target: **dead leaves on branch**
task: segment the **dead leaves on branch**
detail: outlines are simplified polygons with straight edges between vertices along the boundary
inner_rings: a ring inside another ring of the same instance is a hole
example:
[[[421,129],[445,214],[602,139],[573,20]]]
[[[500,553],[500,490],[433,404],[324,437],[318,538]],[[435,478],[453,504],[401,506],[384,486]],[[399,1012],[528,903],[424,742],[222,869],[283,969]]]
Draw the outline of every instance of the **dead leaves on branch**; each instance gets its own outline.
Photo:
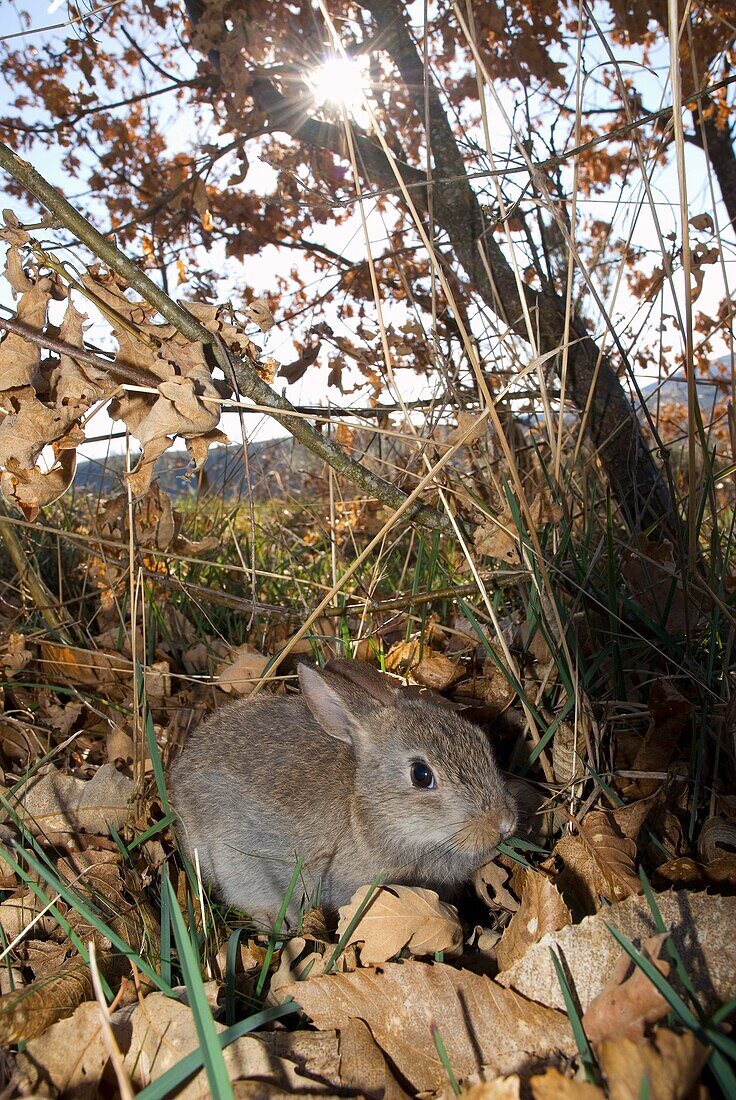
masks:
[[[0,344],[0,486],[4,495],[30,518],[65,492],[74,478],[77,448],[84,440],[84,419],[99,401],[110,401],[110,417],[121,421],[143,448],[137,467],[128,475],[135,497],[144,495],[151,483],[156,461],[179,436],[184,439],[195,469],[202,467],[210,444],[227,440],[218,427],[221,400],[231,392],[230,380],[215,383],[202,344],[189,341],[171,325],[155,322],[156,310],[143,301],[130,301],[126,285],[98,265],[88,270],[79,279],[87,298],[106,316],[119,349],[107,372],[65,352],[41,357],[44,332],[83,352],[86,317],[72,300],[60,277],[47,272],[29,250],[31,239],[8,210],[0,237],[9,243],[4,277],[18,298],[16,319],[37,335],[35,340],[7,331]],[[257,362],[261,352],[218,308],[202,303],[186,303],[188,310],[234,354],[245,354]],[[258,299],[245,312],[264,332],[274,323],[266,304]],[[50,300],[66,300],[66,309],[58,332],[47,320]],[[149,378],[151,392],[123,392],[119,381],[129,379],[133,370],[136,382]],[[38,465],[41,452],[52,446],[54,460],[48,470]],[[273,363],[263,363],[264,372],[273,375]]]

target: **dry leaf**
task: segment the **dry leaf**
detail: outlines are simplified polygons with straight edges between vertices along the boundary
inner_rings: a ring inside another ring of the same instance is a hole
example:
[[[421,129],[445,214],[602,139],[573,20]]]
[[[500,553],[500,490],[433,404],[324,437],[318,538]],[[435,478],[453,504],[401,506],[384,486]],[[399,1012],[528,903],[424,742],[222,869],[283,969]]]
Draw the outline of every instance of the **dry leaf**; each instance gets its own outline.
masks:
[[[35,918],[45,907],[38,897],[32,891],[28,890],[8,898],[0,904],[0,923],[7,941],[11,941],[24,932]],[[41,937],[50,935],[57,926],[56,918],[46,915],[38,920],[33,926],[34,936]]]
[[[460,1095],[466,1100],[521,1100],[521,1079],[517,1074],[506,1077],[497,1077],[492,1080],[479,1082],[462,1089]],[[449,1095],[446,1089],[442,1096],[442,1100],[449,1099]]]
[[[641,1100],[644,1087],[649,1100],[686,1100],[696,1084],[709,1053],[708,1048],[702,1046],[690,1030],[680,1035],[660,1027],[651,1041],[637,1042],[628,1039],[608,1040],[601,1043],[597,1051],[599,1063],[608,1080],[610,1100]]]
[[[487,417],[479,418],[477,414],[461,409],[456,412],[457,427],[450,434],[447,441],[450,446],[462,441],[462,446],[469,446],[476,440],[487,433]]]
[[[669,633],[678,636],[683,634],[688,623],[685,596],[680,575],[676,567],[672,544],[664,540],[654,543],[642,535],[637,543],[623,550],[621,569],[623,577],[632,595],[647,616]],[[692,628],[699,615],[699,610],[692,598],[688,617]]]
[[[708,212],[691,217],[689,220],[689,224],[698,231],[703,231],[712,234],[715,228],[712,216]]]
[[[54,1025],[41,1038],[31,1041],[17,1060],[17,1081],[23,1088],[34,1090],[44,1082],[49,1082],[61,1093],[78,1097],[94,1097],[109,1056],[102,1037],[98,1004],[93,1000],[79,1006],[73,1016]],[[116,1011],[111,1018],[112,1031],[124,1056],[124,1065],[134,1087],[139,1089],[154,1081],[186,1055],[200,1046],[191,1008],[158,992],[141,1002]],[[265,1045],[253,1037],[247,1036],[226,1047],[224,1057],[231,1080],[254,1077],[289,1091],[300,1091],[309,1088],[309,1081],[299,1073],[294,1064],[271,1054]],[[211,1096],[206,1075],[202,1068],[176,1095],[182,1100],[206,1100]],[[217,1032],[225,1030],[223,1025],[214,1023]]]
[[[666,1016],[669,1010],[668,1003],[642,969],[634,965],[628,954],[623,951],[616,965],[611,980],[591,1002],[582,1018],[583,1027],[590,1042],[596,1044],[605,1039],[621,1037],[633,1039],[643,1039],[646,1025],[652,1025]],[[669,964],[657,957],[667,935],[660,934],[647,940],[643,946],[643,952],[661,974],[667,977],[670,970]]]
[[[487,520],[476,528],[473,537],[474,547],[478,554],[508,562],[518,562],[519,558],[518,541],[518,535],[511,512],[507,510],[498,516],[496,520]]]
[[[442,902],[435,891],[416,887],[389,885],[375,889],[369,904],[347,942],[361,944],[360,961],[365,965],[372,965],[389,960],[405,947],[415,956],[433,955],[437,951],[450,955],[462,954],[463,934],[455,907]],[[371,888],[365,885],[356,891],[347,905],[340,908],[338,936],[342,936]]]
[[[106,753],[108,762],[113,763],[120,761],[127,763],[132,761],[134,752],[134,747],[132,737],[125,731],[115,724],[106,736]]]
[[[2,665],[5,677],[9,679],[24,668],[33,657],[32,651],[26,647],[26,637],[19,633],[10,633],[1,656]]]
[[[45,327],[47,306],[52,293],[53,283],[50,277],[39,278],[36,270],[31,278],[24,272],[17,245],[12,245],[6,257],[5,277],[15,292],[21,295],[16,312],[16,319],[32,329],[41,330]],[[0,343],[0,390],[8,390],[31,385],[41,358],[41,350],[39,346],[14,333],[7,332]]]
[[[88,649],[47,641],[40,641],[40,647],[42,668],[51,683],[58,680],[96,689],[104,693],[108,693],[117,686],[129,684],[133,671],[132,661],[117,652],[105,651],[101,649]]]
[[[559,724],[553,738],[552,751],[552,762],[555,782],[562,785],[566,789],[571,785],[575,784],[585,776],[586,772],[584,761],[586,749],[585,738],[581,729],[563,719]]]
[[[601,896],[611,902],[618,901],[641,890],[641,883],[635,871],[636,846],[634,842],[620,835],[606,813],[602,811],[591,811],[585,816],[577,836],[566,835],[556,845],[554,851],[563,861],[564,868],[557,882],[561,890],[574,896],[588,914],[599,910]]]
[[[549,934],[529,948],[525,956],[499,975],[497,981],[543,1004],[563,1010],[564,1003],[550,954],[551,946],[564,958],[583,1012],[611,980],[620,956],[620,947],[605,925],[611,924],[638,947],[659,932],[644,897],[632,896],[575,925],[569,925],[557,932]],[[736,943],[733,936],[733,900],[691,891],[667,891],[654,894],[657,905],[706,1011],[710,1012],[736,995]],[[677,979],[674,973],[669,980],[677,988]]]
[[[631,771],[658,772],[666,771],[677,749],[680,735],[688,722],[694,706],[681,692],[676,684],[670,680],[660,679],[653,684],[648,704],[650,716],[650,723],[644,739],[631,764]],[[661,779],[635,779],[621,786],[626,803],[655,794],[661,785]]]
[[[533,1100],[605,1100],[605,1095],[602,1089],[590,1083],[565,1077],[556,1067],[550,1067],[541,1075],[533,1077],[529,1083]]]
[[[264,300],[259,298],[254,300],[250,305],[244,307],[243,311],[254,324],[264,333],[269,331],[276,323],[268,305]]]
[[[416,683],[437,691],[443,691],[463,675],[463,666],[416,639],[404,642],[400,642],[393,646],[386,657],[385,664],[386,671],[405,674]]]
[[[259,652],[247,642],[230,651],[228,659],[220,668],[217,680],[219,687],[226,692],[234,692],[238,694],[250,694],[263,674],[270,659]]]
[[[360,969],[352,973],[326,976],[285,987],[281,994],[292,995],[319,1029],[345,1029],[351,1019],[363,1019],[389,1061],[414,1091],[443,1089],[448,1079],[435,1045],[431,1028],[437,1025],[455,1073],[462,1079],[485,1068],[496,1074],[516,1072],[527,1065],[531,1054],[543,1060],[556,1052],[572,1054],[575,1046],[565,1015],[539,1006],[503,988],[489,978],[443,964],[430,964],[413,961],[388,963],[379,969]]]
[[[53,766],[46,767],[29,780],[16,796],[18,814],[35,835],[52,832],[84,832],[108,835],[110,822],[119,830],[124,825],[128,814],[128,803],[133,791],[133,782],[108,763],[100,766],[92,778],[86,781],[61,772]]]
[[[705,864],[722,857],[732,855],[736,847],[736,822],[722,817],[714,816],[707,819],[701,828],[697,843],[698,855]]]
[[[343,1088],[349,1089],[368,1100],[401,1100],[407,1095],[397,1082],[390,1070],[383,1054],[364,1021],[356,1018],[350,1020],[340,1034],[340,1083]]]
[[[513,915],[496,948],[496,959],[501,970],[507,969],[514,961],[523,957],[530,945],[539,941],[546,933],[556,931],[570,923],[572,917],[558,890],[546,876],[534,871],[524,871],[521,877],[521,901],[518,909]]]
[[[510,876],[508,870],[495,861],[491,861],[477,870],[473,877],[473,884],[478,896],[484,903],[489,904],[489,893],[487,889],[490,885],[493,895],[491,902],[494,907],[504,909],[515,914],[519,907],[519,903],[509,891],[506,886]]]

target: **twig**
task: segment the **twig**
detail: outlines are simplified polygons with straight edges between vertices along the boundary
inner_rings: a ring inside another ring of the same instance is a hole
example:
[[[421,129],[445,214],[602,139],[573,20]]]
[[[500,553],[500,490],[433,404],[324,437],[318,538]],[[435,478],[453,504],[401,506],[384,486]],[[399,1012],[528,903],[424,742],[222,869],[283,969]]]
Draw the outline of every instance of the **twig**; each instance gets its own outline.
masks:
[[[95,943],[92,939],[88,945],[90,970],[96,999],[98,1003],[102,1036],[110,1057],[117,1080],[122,1100],[134,1100],[134,1094],[129,1077],[126,1071],[121,1053],[111,1026],[108,1009],[103,991],[96,959]]]
[[[153,373],[117,360],[107,359],[101,356],[49,335],[42,331],[30,327],[14,318],[9,318],[2,316],[0,320],[0,328],[4,328],[39,346],[70,357],[77,361],[105,371],[133,384],[145,386],[158,385],[161,379]]]

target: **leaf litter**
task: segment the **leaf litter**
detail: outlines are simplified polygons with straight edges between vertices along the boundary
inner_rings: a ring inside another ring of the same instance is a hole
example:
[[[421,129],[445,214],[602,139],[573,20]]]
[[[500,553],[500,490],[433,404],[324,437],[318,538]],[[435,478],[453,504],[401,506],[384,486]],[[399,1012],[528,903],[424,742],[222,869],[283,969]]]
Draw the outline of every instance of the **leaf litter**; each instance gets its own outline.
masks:
[[[117,1088],[85,952],[93,941],[102,979],[112,999],[110,1024],[125,1070],[136,1090],[156,1081],[199,1047],[197,1023],[182,991],[169,928],[160,926],[162,875],[169,874],[198,944],[216,1029],[294,999],[294,1012],[230,1042],[223,1056],[237,1096],[359,1095],[380,1100],[417,1095],[449,1096],[448,1065],[466,1094],[485,1100],[514,1096],[639,1098],[644,1078],[656,1100],[689,1096],[712,1051],[672,1017],[667,1000],[613,939],[610,926],[626,936],[686,1002],[682,966],[704,1013],[713,1013],[736,996],[732,897],[736,884],[733,804],[719,791],[693,835],[694,809],[681,776],[695,707],[683,682],[656,676],[646,697],[646,729],[622,729],[612,750],[610,784],[590,787],[589,752],[599,732],[589,702],[557,722],[543,794],[527,781],[521,835],[529,846],[506,849],[476,876],[477,899],[452,905],[432,891],[385,883],[356,923],[367,885],[343,909],[336,929],[312,913],[298,935],[271,938],[221,910],[188,879],[179,864],[160,766],[213,703],[253,692],[273,656],[293,634],[293,623],[260,625],[229,645],[204,606],[197,624],[164,596],[145,625],[130,622],[130,545],[149,574],[164,575],[162,555],[213,556],[221,543],[205,531],[186,537],[186,518],[154,479],[157,460],[181,436],[197,469],[217,440],[220,403],[232,390],[213,378],[201,346],[188,343],[102,266],[82,277],[86,295],[107,316],[118,348],[107,372],[65,352],[42,359],[39,343],[8,332],[0,343],[0,487],[29,519],[71,486],[89,411],[103,399],[142,447],[125,489],[78,523],[91,542],[83,573],[96,610],[72,644],[25,626],[22,602],[3,626],[3,691],[11,707],[0,732],[6,783],[0,850],[2,858],[0,1042],[15,1046],[13,1087],[26,1094],[97,1097]],[[361,655],[408,680],[407,691],[427,691],[489,726],[500,741],[526,735],[517,700],[517,676],[530,694],[555,679],[551,650],[535,614],[511,616],[500,625],[507,645],[463,615],[451,631],[432,613],[420,633],[412,616],[391,610],[367,639],[361,615],[322,616],[294,651],[305,657],[340,655],[348,632]],[[48,330],[50,302],[64,303],[60,340],[83,350],[86,323],[82,300],[40,266],[23,231],[6,215],[6,278],[17,297],[17,320],[39,333]],[[671,546],[634,545],[624,556],[622,578],[643,619],[676,634],[690,621]],[[506,505],[474,535],[478,555],[516,564],[520,544],[513,515]],[[196,301],[187,307],[233,351],[260,354],[230,313]],[[551,951],[561,960],[597,1069],[596,1082],[581,1080],[580,1058]],[[650,863],[663,934],[643,893],[638,868]],[[177,1095],[210,1096],[201,1059]],[[267,302],[257,299],[244,313],[263,332],[273,321]],[[532,506],[540,526],[561,519],[545,493]],[[146,392],[120,390],[133,371]],[[307,554],[316,534],[307,527],[298,536]],[[713,260],[707,249],[697,255],[697,270]],[[50,468],[39,460],[51,448]]]

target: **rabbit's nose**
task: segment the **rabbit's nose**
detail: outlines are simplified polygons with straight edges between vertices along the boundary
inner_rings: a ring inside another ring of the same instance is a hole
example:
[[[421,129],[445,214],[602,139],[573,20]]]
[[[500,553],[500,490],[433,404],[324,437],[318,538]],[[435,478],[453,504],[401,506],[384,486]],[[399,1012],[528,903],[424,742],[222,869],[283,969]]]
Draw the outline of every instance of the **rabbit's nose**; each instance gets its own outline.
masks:
[[[513,835],[516,825],[516,814],[512,814],[507,817],[502,818],[499,824],[499,830],[501,838],[504,840]]]

